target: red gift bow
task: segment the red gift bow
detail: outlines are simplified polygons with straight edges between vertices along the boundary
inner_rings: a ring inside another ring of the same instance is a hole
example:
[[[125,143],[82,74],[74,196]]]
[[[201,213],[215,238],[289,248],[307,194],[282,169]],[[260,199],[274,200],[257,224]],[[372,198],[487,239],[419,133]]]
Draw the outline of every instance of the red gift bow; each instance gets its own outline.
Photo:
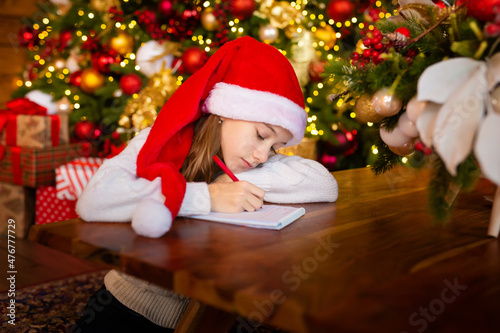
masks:
[[[6,103],[7,110],[0,110],[0,133],[5,127],[6,131],[6,144],[10,146],[17,146],[17,116],[21,114],[24,115],[40,115],[42,116],[47,115],[47,109],[44,107],[24,97],[16,98]],[[55,115],[51,115],[51,136],[52,146],[59,146],[60,118]],[[3,158],[4,149],[0,148],[0,160]]]
[[[6,103],[8,110],[3,110],[9,113],[19,114],[32,115],[47,115],[47,109],[44,107],[24,97],[16,98]]]

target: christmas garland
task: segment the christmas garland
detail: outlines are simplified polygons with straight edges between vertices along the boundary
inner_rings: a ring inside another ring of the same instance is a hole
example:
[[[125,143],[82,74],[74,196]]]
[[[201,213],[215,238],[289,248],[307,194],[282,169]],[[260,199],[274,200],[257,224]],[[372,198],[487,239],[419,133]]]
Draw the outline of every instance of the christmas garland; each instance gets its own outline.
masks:
[[[354,117],[376,128],[373,148],[378,157],[370,166],[376,174],[387,172],[400,163],[417,169],[430,164],[433,172],[429,186],[430,211],[437,220],[445,222],[450,215],[452,204],[457,193],[461,190],[471,189],[481,173],[496,184],[500,184],[500,150],[491,146],[491,139],[500,140],[499,134],[495,134],[500,123],[500,104],[496,97],[499,92],[495,85],[500,81],[500,57],[496,57],[500,38],[500,0],[465,1],[400,0],[398,15],[379,21],[372,29],[366,30],[355,51],[345,57],[331,62],[327,70],[330,75],[329,82],[334,93],[333,99],[343,102],[355,102]]]

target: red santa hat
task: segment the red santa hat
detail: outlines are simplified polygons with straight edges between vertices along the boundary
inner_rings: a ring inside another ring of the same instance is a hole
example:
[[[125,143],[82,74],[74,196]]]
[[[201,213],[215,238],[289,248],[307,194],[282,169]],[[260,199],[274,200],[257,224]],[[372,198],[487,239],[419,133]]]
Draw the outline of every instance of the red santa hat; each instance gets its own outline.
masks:
[[[229,118],[249,121],[262,122],[283,127],[291,132],[293,137],[286,145],[296,145],[302,140],[306,125],[307,115],[305,111],[303,94],[294,71],[288,60],[274,47],[257,41],[250,37],[243,37],[223,45],[207,62],[204,66],[183,83],[162,108],[137,159],[137,175],[151,181],[160,176],[162,181],[162,192],[165,197],[166,216],[160,216],[153,218],[134,214],[132,225],[137,233],[152,237],[159,237],[170,228],[172,219],[177,215],[182,203],[186,187],[186,180],[179,171],[182,166],[192,144],[193,130],[193,123],[201,116],[202,112],[214,114]],[[138,211],[151,212],[151,208],[144,207]]]

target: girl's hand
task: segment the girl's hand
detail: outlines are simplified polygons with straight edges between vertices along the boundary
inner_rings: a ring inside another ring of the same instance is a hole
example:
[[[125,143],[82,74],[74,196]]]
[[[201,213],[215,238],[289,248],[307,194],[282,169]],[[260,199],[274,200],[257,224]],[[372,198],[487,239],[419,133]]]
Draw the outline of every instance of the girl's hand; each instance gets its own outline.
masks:
[[[245,211],[249,211],[251,212],[261,208],[263,204],[263,200],[265,192],[260,188],[246,181],[228,182],[219,181],[220,176],[216,182],[209,184],[208,187],[211,199],[211,210],[216,212],[233,213],[237,213]]]

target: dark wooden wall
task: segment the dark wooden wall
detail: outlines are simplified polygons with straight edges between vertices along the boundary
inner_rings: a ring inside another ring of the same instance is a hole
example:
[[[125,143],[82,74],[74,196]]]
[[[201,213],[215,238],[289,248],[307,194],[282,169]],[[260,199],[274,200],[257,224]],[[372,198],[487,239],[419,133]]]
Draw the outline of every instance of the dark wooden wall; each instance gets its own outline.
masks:
[[[0,108],[4,108],[11,95],[16,88],[16,82],[26,63],[26,51],[24,47],[20,47],[17,43],[17,39],[18,33],[22,25],[22,18],[40,20],[43,18],[40,10],[36,4],[42,0],[0,0]]]

